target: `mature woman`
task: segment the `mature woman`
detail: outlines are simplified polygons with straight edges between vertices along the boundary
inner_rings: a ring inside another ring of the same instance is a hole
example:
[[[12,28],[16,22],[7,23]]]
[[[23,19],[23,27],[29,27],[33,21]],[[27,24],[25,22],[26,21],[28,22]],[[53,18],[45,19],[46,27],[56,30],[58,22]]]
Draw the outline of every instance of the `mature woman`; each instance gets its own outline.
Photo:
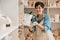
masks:
[[[55,40],[52,33],[52,30],[50,22],[50,17],[45,13],[43,13],[44,8],[44,4],[41,2],[36,2],[35,4],[35,8],[37,15],[38,16],[35,16],[32,20],[32,25],[30,25],[29,30],[30,28],[30,32],[35,33],[33,32],[37,32],[37,35],[36,40]]]

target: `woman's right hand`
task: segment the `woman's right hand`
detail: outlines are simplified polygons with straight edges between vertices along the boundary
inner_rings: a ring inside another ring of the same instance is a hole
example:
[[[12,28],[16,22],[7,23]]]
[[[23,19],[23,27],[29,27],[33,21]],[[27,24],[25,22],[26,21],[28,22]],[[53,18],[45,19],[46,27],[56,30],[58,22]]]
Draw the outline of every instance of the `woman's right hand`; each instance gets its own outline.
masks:
[[[33,30],[32,26],[29,26],[29,30],[32,31]]]
[[[29,29],[31,32],[33,29],[33,27],[32,22],[30,22]]]

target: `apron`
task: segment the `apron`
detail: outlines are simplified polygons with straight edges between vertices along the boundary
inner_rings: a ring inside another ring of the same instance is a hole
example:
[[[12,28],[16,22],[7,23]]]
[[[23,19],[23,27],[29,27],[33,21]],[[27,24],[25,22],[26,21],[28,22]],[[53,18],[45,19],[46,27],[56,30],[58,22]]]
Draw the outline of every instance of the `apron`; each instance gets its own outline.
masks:
[[[53,36],[53,33],[49,30],[45,32],[41,31],[38,27],[36,27],[37,31],[36,29],[36,40],[55,40]],[[44,21],[43,19],[39,24],[41,24],[42,25]]]
[[[48,40],[47,34],[42,31],[37,27],[36,28],[36,40]],[[43,19],[39,24],[43,24],[43,20],[44,21]]]

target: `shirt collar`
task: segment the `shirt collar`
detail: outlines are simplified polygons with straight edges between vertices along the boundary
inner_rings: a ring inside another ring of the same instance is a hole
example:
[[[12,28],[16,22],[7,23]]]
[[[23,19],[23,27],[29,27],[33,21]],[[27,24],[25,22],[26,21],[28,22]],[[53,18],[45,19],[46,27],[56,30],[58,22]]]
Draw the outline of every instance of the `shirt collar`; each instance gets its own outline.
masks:
[[[36,20],[38,20],[38,17],[36,15]],[[44,13],[43,16],[40,20],[44,18]]]

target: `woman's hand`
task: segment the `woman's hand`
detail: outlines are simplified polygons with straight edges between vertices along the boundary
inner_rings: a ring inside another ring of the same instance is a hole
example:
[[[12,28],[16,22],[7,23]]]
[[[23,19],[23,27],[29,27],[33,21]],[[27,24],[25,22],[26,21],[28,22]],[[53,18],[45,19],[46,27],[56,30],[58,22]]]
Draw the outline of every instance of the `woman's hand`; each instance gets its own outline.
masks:
[[[39,23],[35,22],[34,21],[33,26],[38,26],[38,24]]]
[[[36,22],[34,22],[33,25],[34,26],[38,27],[40,30],[44,30],[44,26],[40,24],[39,24]]]
[[[32,22],[30,22],[29,29],[31,32],[33,29]]]

